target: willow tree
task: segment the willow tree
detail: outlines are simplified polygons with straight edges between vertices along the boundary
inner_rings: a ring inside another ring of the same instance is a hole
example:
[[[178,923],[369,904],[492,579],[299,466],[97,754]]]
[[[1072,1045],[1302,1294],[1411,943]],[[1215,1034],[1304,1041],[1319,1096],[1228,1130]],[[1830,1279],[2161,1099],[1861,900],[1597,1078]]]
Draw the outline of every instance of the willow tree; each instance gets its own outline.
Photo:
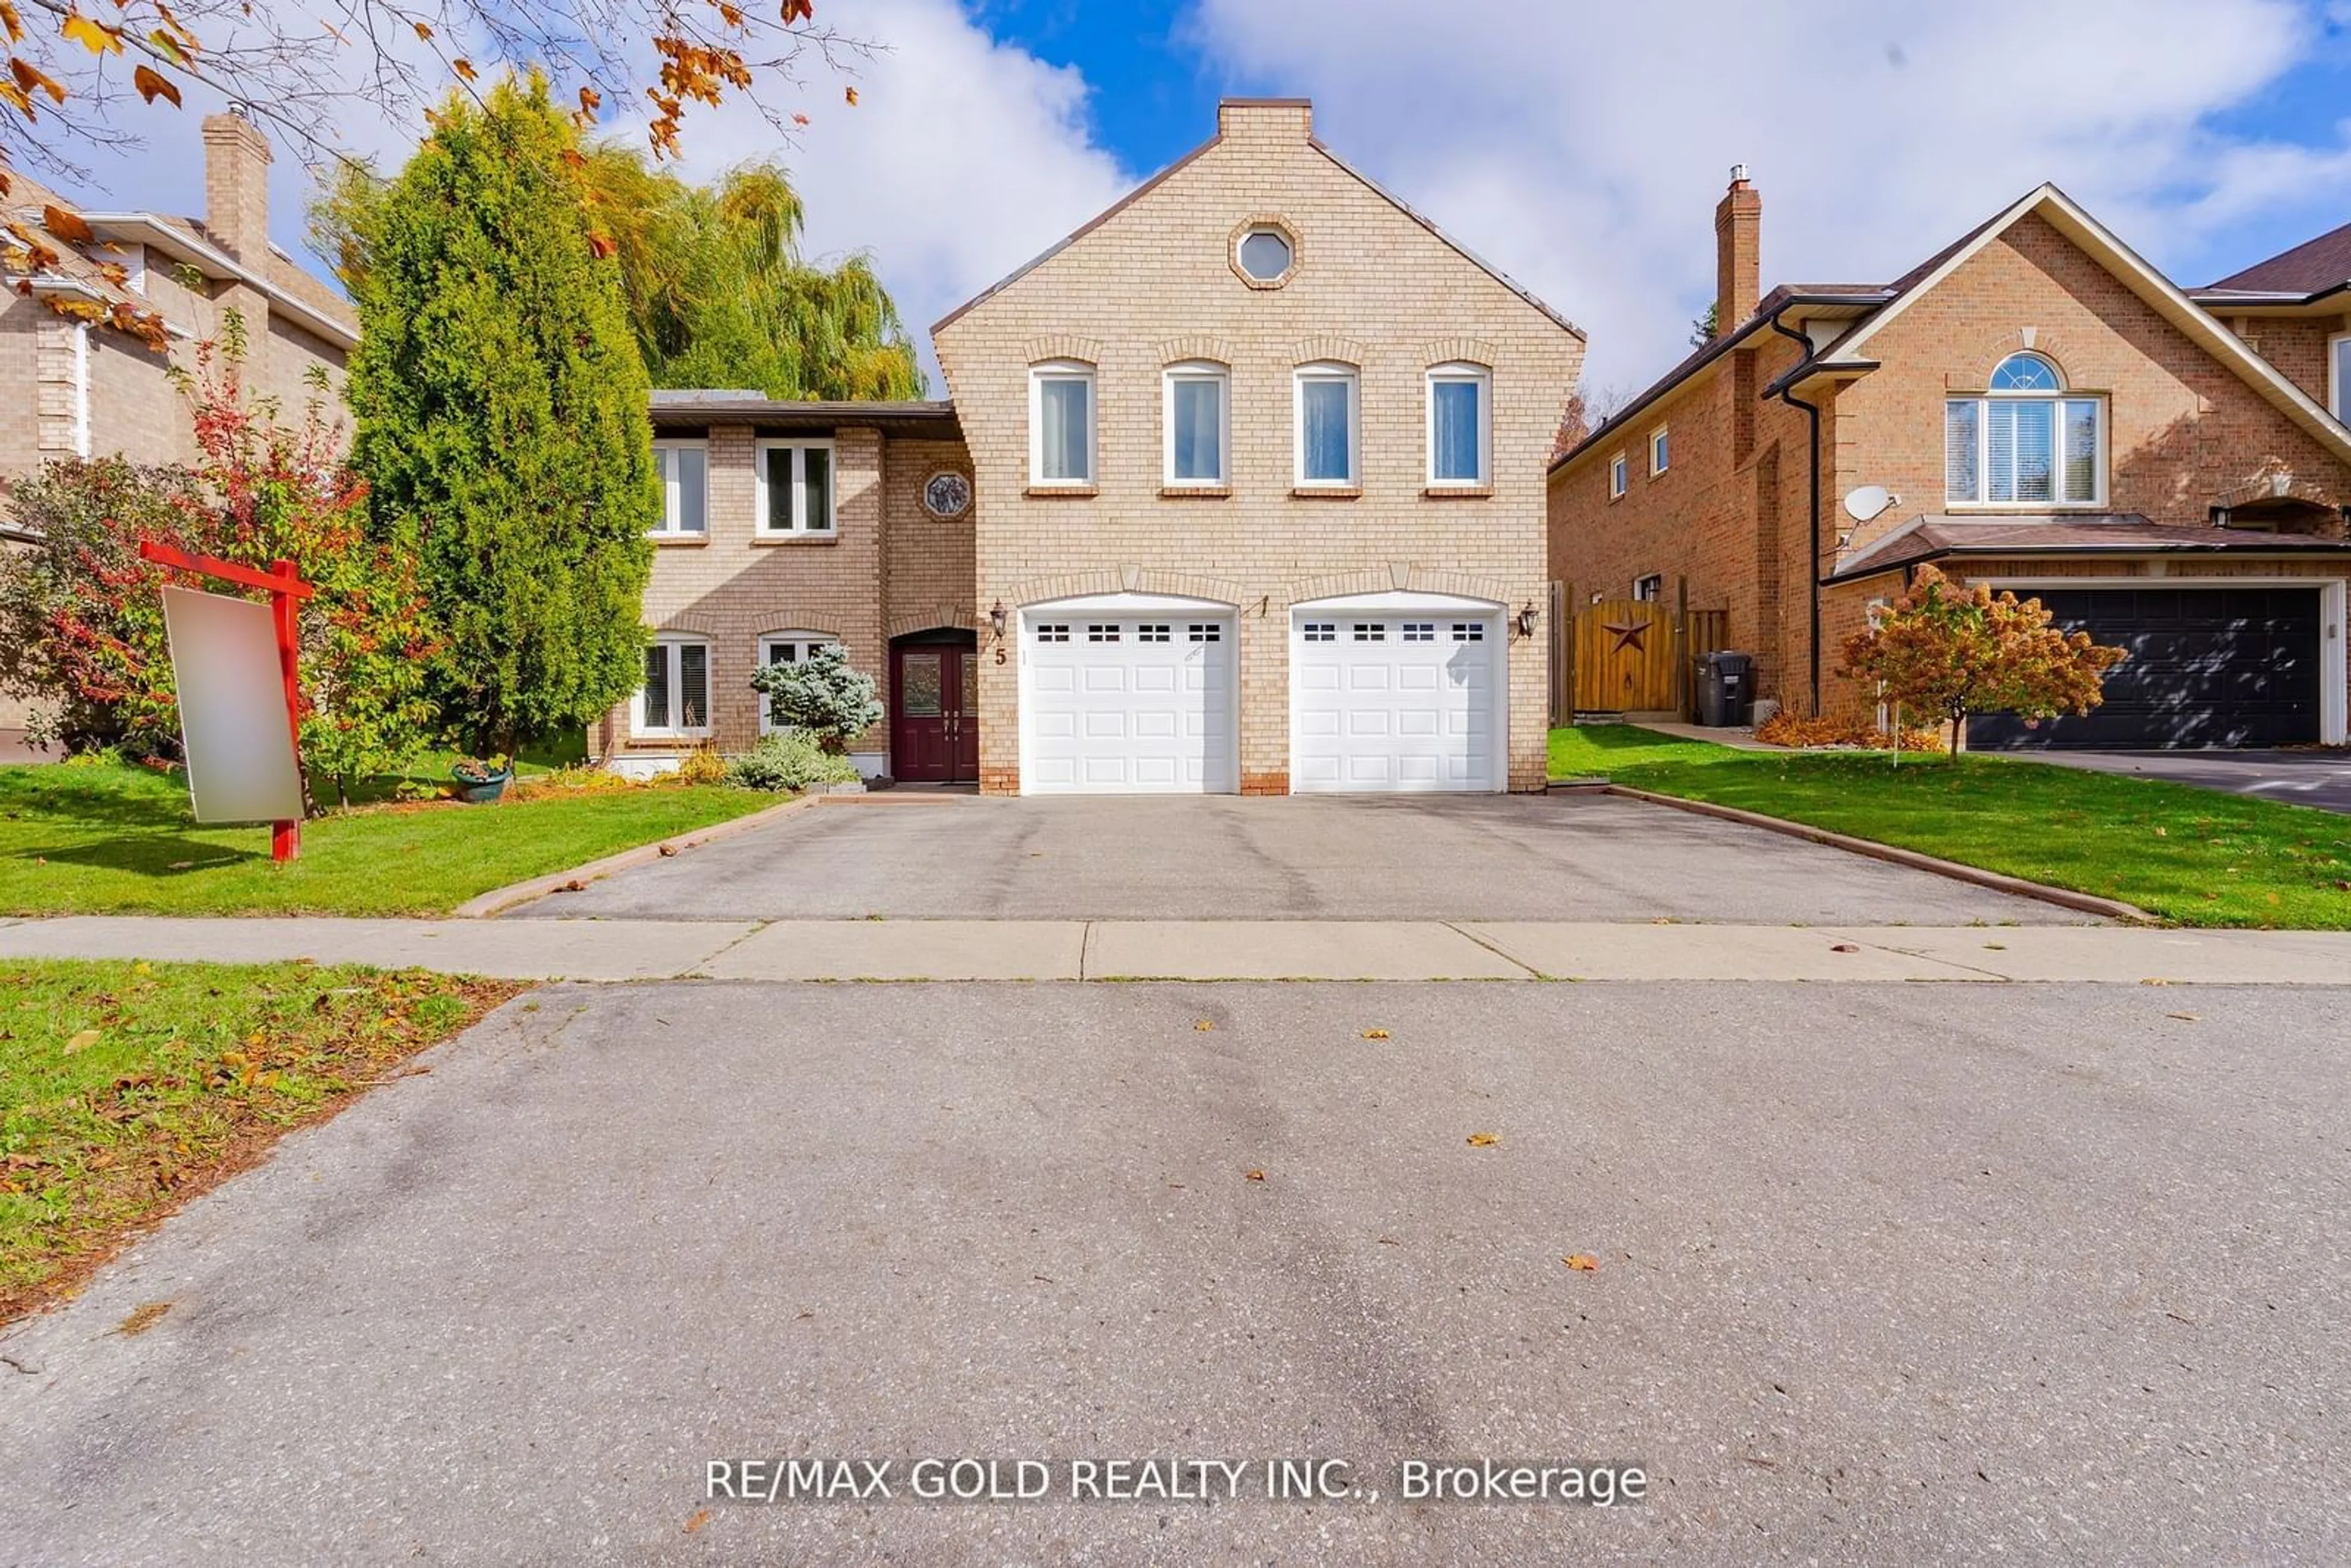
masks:
[[[894,306],[864,254],[851,255],[828,267],[810,261],[800,251],[806,209],[781,165],[762,161],[738,166],[707,187],[691,184],[667,170],[652,167],[635,149],[607,141],[590,150],[583,173],[599,223],[614,242],[640,351],[654,386],[749,388],[777,399],[900,400],[923,396],[925,382]]]
[[[652,465],[646,376],[636,350],[611,240],[591,217],[574,124],[536,77],[496,85],[479,100],[454,94],[434,118],[432,132],[388,184],[350,181],[337,193],[348,281],[362,329],[348,367],[347,395],[355,415],[352,462],[369,481],[372,528],[420,552],[435,617],[445,637],[432,681],[444,726],[478,752],[501,751],[590,722],[638,685],[643,642],[639,613],[660,502]]]

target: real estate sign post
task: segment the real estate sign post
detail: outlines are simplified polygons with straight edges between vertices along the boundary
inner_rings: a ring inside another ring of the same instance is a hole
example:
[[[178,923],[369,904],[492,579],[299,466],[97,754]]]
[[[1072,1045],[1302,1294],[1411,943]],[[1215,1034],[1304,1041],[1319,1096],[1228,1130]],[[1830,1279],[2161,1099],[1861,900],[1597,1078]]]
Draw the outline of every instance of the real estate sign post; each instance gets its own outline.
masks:
[[[150,542],[141,544],[142,559],[270,591],[269,604],[182,588],[164,587],[162,596],[174,672],[193,806],[198,823],[271,821],[273,861],[284,862],[298,857],[303,801],[298,749],[298,684],[295,605],[313,589],[296,576],[292,561],[274,561],[269,573]]]

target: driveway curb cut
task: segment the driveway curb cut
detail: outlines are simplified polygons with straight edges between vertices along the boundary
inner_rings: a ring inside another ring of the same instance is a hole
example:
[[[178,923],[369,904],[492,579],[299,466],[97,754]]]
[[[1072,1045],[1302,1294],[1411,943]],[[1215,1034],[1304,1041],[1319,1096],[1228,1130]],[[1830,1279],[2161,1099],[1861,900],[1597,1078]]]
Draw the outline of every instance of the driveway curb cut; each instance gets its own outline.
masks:
[[[559,872],[519,882],[476,895],[451,911],[451,918],[470,919],[486,918],[553,894],[574,882],[584,883],[663,858],[664,847],[680,852],[763,826],[782,816],[810,806],[825,797],[820,794],[804,794],[779,804],[684,834],[675,835]]]
[[[1605,787],[1608,793],[1751,826],[1972,884],[2135,925],[2160,926],[2168,923],[2136,905],[2000,873],[1869,840],[1854,837],[1741,809],[1672,796],[1612,783]]]

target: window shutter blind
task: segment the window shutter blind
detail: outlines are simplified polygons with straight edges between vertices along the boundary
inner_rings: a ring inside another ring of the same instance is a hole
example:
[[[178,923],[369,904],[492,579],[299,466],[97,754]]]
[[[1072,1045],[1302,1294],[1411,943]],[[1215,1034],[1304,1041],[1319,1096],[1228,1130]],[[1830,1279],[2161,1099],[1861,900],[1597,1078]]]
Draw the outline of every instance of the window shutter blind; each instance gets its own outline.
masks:
[[[2071,502],[2094,502],[2097,496],[2097,446],[2098,404],[2093,400],[2069,400],[2063,405],[2064,420],[2064,499]]]
[[[679,727],[696,728],[706,727],[708,720],[708,650],[701,644],[680,644],[677,649],[680,667]]]
[[[1974,501],[1981,499],[1978,466],[1979,446],[1979,404],[1972,401],[1953,401],[1947,402],[1947,499],[1952,501]]]

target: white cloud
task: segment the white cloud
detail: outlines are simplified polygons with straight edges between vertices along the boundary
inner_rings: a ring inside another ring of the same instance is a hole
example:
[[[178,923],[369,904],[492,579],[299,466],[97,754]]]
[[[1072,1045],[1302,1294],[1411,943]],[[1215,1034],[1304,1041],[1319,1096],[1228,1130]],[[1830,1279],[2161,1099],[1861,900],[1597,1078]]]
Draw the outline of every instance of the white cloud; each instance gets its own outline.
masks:
[[[1764,281],[1877,281],[1902,272],[2042,180],[2054,179],[2158,262],[2201,262],[2209,241],[2247,213],[2301,204],[2319,233],[2320,207],[2351,171],[2351,142],[2338,126],[2323,145],[2252,143],[2211,133],[2209,116],[2252,99],[2307,53],[2317,15],[2285,0],[1989,0],[1967,6],[1885,5],[1860,0],[1792,0],[1772,6],[1698,0],[1670,8],[1565,6],[1548,0],[1462,0],[1440,12],[1407,0],[1200,0],[1192,36],[1236,79],[1313,97],[1323,138],[1589,330],[1594,382],[1635,390],[1685,351],[1688,324],[1713,296],[1712,209],[1733,162],[1748,162],[1765,196]]]
[[[944,392],[926,331],[933,319],[1032,257],[1117,199],[1138,180],[1091,138],[1082,76],[994,39],[952,0],[862,0],[853,21],[858,32],[889,46],[858,68],[859,106],[846,107],[838,82],[813,78],[808,126],[796,147],[780,145],[771,129],[745,105],[687,123],[684,140],[688,172],[700,179],[751,156],[778,155],[787,163],[810,214],[806,248],[815,257],[868,250],[922,350],[935,396]]]

